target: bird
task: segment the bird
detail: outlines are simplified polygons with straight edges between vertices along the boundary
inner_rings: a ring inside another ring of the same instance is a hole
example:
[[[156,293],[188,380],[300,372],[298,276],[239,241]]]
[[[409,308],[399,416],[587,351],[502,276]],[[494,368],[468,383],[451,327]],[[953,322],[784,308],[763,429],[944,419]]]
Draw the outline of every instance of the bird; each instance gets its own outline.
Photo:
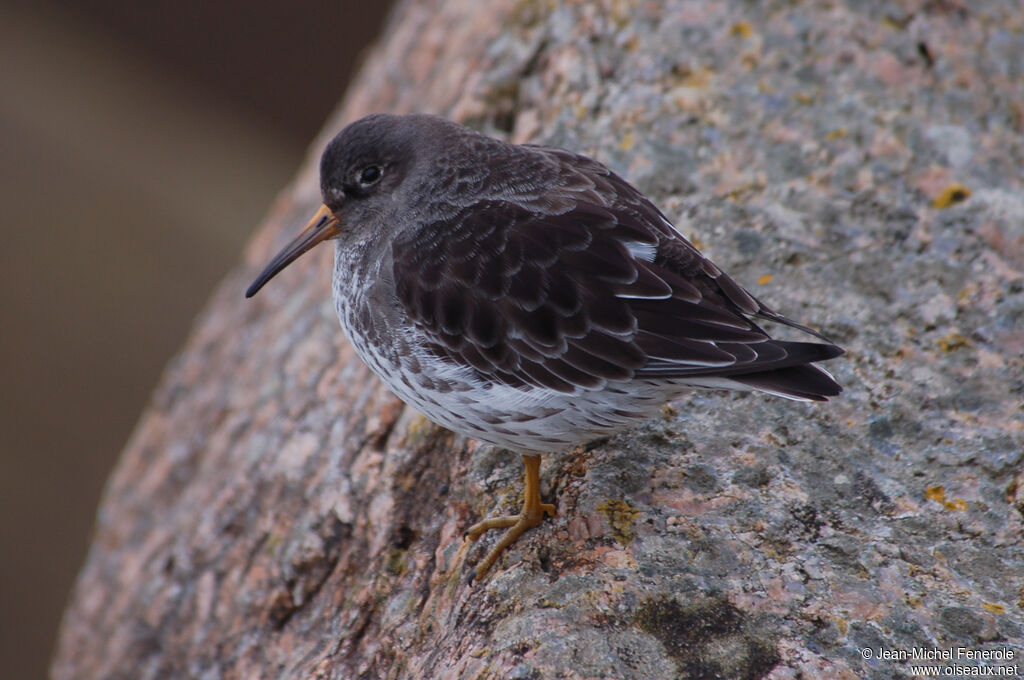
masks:
[[[319,162],[322,205],[306,227],[267,264],[244,294],[248,298],[302,254],[326,240],[335,243],[332,295],[339,322],[357,354],[399,398],[430,420],[457,433],[520,454],[526,471],[521,513],[481,520],[465,533],[473,542],[492,529],[507,530],[470,576],[481,580],[507,547],[557,509],[541,499],[539,477],[541,455],[563,452],[646,421],[691,388],[754,390],[802,401],[826,401],[842,392],[839,383],[816,363],[840,356],[845,351],[817,331],[781,315],[752,295],[697,249],[646,196],[606,166],[586,156],[556,148],[508,143],[434,115],[376,113],[350,123],[327,144]],[[797,329],[803,340],[774,339],[762,326],[771,323]]]

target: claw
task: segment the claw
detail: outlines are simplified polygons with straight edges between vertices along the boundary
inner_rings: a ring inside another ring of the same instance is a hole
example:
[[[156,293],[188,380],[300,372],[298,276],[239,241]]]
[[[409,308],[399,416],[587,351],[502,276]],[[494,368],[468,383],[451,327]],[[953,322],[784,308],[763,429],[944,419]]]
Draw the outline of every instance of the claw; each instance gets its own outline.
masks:
[[[508,529],[498,542],[477,566],[471,579],[480,580],[506,549],[518,539],[525,531],[538,525],[542,522],[545,514],[553,516],[557,513],[554,505],[540,502],[539,479],[540,455],[527,456],[523,454],[522,458],[526,471],[524,490],[524,501],[521,514],[504,516],[484,520],[472,526],[465,532],[464,537],[474,541],[488,531],[494,529]]]

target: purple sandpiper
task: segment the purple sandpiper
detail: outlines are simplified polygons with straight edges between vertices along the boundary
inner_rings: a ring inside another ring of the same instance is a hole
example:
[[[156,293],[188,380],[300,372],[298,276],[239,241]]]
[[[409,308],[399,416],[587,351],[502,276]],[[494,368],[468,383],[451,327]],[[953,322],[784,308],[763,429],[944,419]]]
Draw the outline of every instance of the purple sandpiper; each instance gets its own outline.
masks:
[[[824,401],[842,390],[816,363],[844,353],[822,335],[771,310],[700,253],[643,194],[605,166],[585,156],[560,149],[509,144],[434,116],[375,114],[350,124],[328,144],[320,163],[323,206],[297,238],[276,255],[245,293],[249,298],[281,270],[320,241],[335,240],[333,299],[340,322],[357,353],[396,395],[431,420],[451,430],[521,454],[526,470],[522,513],[484,520],[467,530],[473,540],[492,528],[508,529],[474,571],[480,579],[507,547],[556,508],[541,502],[539,483],[540,454],[565,450],[643,421],[690,387],[758,390],[796,400]],[[773,321],[817,337],[817,342],[772,339],[760,324]]]

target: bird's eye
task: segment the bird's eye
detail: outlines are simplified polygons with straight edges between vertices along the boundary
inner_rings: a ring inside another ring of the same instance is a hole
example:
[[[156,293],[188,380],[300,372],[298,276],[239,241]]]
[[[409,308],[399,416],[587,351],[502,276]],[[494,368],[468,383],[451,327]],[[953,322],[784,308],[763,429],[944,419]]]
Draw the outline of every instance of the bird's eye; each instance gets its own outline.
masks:
[[[361,188],[367,188],[377,183],[383,175],[383,171],[381,167],[376,165],[372,165],[366,167],[359,171],[358,178],[358,182]]]

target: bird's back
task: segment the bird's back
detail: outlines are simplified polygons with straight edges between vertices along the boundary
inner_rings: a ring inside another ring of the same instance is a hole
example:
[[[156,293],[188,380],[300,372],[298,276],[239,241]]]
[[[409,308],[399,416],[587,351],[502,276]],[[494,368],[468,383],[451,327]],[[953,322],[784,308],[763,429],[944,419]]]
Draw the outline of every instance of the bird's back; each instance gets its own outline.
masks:
[[[823,400],[840,392],[839,384],[813,363],[840,355],[842,350],[818,336],[814,342],[773,340],[758,323],[767,319],[814,333],[767,308],[697,251],[641,193],[597,161],[560,150],[512,146],[467,132],[460,143],[451,144],[442,170],[420,178],[429,191],[408,187],[407,195],[422,195],[422,205],[409,206],[414,219],[382,244],[338,245],[335,274],[339,318],[358,351],[391,389],[430,418],[469,436],[520,451],[547,451],[617,430],[644,419],[688,386],[762,390],[794,399]]]

